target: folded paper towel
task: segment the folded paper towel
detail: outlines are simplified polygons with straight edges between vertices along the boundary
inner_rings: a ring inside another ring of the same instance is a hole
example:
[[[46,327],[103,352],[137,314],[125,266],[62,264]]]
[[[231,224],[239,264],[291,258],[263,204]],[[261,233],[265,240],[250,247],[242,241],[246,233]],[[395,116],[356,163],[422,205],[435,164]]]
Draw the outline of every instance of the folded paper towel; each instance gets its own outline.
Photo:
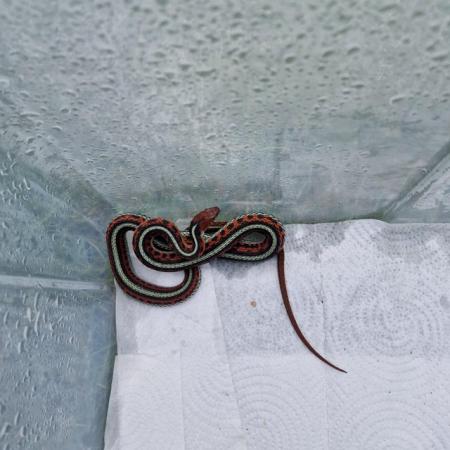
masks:
[[[349,372],[344,375],[324,365],[304,348],[290,325],[279,291],[275,258],[255,264],[216,260],[202,267],[202,284],[196,293],[184,303],[164,308],[138,303],[116,288],[117,352],[105,436],[105,449],[309,449],[450,448],[450,276],[450,225],[389,225],[380,221],[364,220],[329,224],[286,226],[286,278],[293,309],[306,335],[317,349]],[[163,285],[177,284],[183,274],[156,272],[133,260],[135,271],[144,279]]]

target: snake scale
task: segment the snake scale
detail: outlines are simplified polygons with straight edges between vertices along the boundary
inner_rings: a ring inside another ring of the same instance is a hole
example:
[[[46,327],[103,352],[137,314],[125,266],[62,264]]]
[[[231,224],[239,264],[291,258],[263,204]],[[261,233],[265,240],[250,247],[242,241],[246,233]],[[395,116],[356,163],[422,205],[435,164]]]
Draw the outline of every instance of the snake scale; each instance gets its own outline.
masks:
[[[320,360],[339,371],[346,372],[327,360],[315,350],[303,334],[296,320],[289,301],[284,273],[284,249],[285,231],[280,221],[271,215],[260,213],[245,214],[226,222],[215,222],[220,210],[217,206],[203,210],[194,216],[188,228],[182,231],[171,221],[161,217],[149,218],[145,216],[132,214],[122,214],[113,219],[107,228],[106,237],[107,245],[112,271],[119,286],[130,296],[140,301],[155,305],[171,305],[184,301],[192,295],[200,284],[201,275],[199,266],[216,257],[239,261],[255,262],[264,260],[276,254],[278,259],[278,275],[281,293],[286,311],[295,332],[306,347]],[[144,281],[134,272],[128,248],[126,236],[128,232],[132,232],[132,250],[141,263],[150,268],[160,271],[184,271],[184,278],[179,284],[169,287],[161,286]]]

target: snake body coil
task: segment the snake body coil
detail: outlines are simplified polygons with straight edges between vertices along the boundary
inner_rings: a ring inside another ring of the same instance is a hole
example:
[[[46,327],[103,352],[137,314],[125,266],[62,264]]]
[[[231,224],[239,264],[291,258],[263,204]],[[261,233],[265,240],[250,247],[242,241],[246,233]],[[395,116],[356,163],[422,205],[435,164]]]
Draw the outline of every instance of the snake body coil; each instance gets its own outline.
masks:
[[[207,262],[216,257],[253,262],[263,260],[278,254],[278,272],[281,292],[287,313],[293,327],[300,339],[311,352],[325,363],[340,371],[345,372],[332,364],[320,355],[311,345],[302,333],[296,321],[289,302],[285,280],[284,267],[284,246],[285,232],[279,220],[270,215],[258,213],[242,215],[227,222],[214,222],[220,211],[218,207],[204,209],[193,218],[188,228],[182,231],[171,221],[160,217],[154,218],[130,214],[120,215],[111,222],[106,233],[106,238],[111,267],[117,283],[129,296],[146,303],[158,305],[171,305],[185,300],[194,293],[198,286],[201,278],[199,265]],[[133,232],[132,246],[136,257],[146,266],[159,271],[184,271],[184,278],[178,285],[167,287],[159,286],[145,281],[136,275],[133,269],[126,238],[127,232]],[[260,236],[259,240],[249,239],[256,234]]]

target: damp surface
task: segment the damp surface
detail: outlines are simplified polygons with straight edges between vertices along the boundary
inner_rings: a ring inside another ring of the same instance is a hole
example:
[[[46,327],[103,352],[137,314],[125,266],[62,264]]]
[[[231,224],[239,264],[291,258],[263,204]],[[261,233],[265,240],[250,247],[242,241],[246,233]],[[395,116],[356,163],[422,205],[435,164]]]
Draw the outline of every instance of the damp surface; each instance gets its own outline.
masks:
[[[450,217],[450,6],[447,0],[402,1],[211,1],[158,0],[154,1],[0,0],[0,353],[0,449],[102,449],[102,436],[115,346],[112,279],[108,267],[103,234],[109,220],[120,211],[187,219],[203,208],[218,204],[227,216],[257,210],[272,213],[285,222],[316,222],[371,217],[397,222],[447,222]]]

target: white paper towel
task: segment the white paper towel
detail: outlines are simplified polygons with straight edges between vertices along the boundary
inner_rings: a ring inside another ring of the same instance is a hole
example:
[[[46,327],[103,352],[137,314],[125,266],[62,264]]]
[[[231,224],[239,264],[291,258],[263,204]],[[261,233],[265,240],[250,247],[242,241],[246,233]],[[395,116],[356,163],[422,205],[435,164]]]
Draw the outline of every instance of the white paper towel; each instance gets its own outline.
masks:
[[[450,225],[389,225],[374,219],[333,224],[287,225],[286,256],[286,279],[293,310],[306,336],[323,355],[350,373],[342,374],[320,362],[304,348],[290,325],[280,295],[275,258],[254,264],[218,260],[202,266],[202,282],[198,291],[184,303],[164,308],[138,303],[116,288],[118,355],[116,359],[105,437],[105,449],[381,449],[450,449]],[[136,270],[142,278],[168,285],[180,280],[181,274],[155,272],[135,262]]]

